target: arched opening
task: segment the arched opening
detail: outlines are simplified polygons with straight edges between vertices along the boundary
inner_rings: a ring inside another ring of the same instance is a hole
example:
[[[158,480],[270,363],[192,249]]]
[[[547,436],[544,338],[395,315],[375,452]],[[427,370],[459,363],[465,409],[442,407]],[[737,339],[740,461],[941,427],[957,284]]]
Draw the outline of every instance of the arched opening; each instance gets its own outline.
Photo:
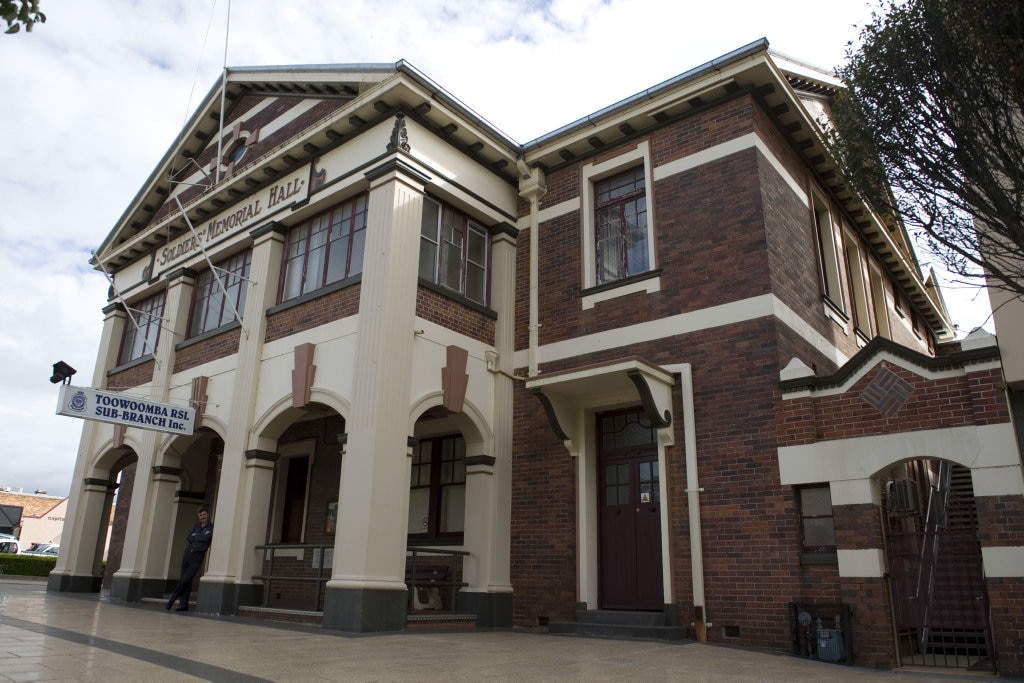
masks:
[[[257,578],[263,581],[262,606],[279,609],[318,611],[323,610],[325,585],[332,573],[335,535],[339,521],[337,517],[342,455],[346,433],[345,418],[330,407],[320,403],[312,403],[301,409],[288,409],[268,426],[267,433],[277,433],[274,470],[267,498],[269,504],[264,542],[255,549],[262,552]]]
[[[994,672],[992,638],[978,529],[978,519],[971,474],[968,468],[946,460],[924,458],[902,462],[881,474],[884,534],[894,625],[900,663],[904,666],[922,666]]]
[[[121,567],[128,516],[131,508],[132,495],[136,474],[138,458],[134,452],[128,450],[110,468],[108,491],[108,500],[103,507],[106,517],[105,523],[99,524],[99,536],[96,546],[98,550],[102,548],[101,559],[102,573],[101,590],[110,590],[113,574]]]
[[[494,460],[486,453],[487,443],[475,422],[466,413],[455,413],[439,405],[432,405],[416,417],[411,445],[405,578],[409,591],[409,614],[441,611],[460,612],[460,590],[481,590],[488,568],[489,532],[481,520],[489,519],[487,508],[492,502],[490,483]]]

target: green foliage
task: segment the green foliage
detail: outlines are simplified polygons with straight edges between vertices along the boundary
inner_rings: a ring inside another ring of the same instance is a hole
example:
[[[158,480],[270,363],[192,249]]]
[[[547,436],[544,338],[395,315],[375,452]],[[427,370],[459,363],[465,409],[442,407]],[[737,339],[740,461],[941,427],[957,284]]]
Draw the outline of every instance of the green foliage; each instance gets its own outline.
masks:
[[[45,16],[39,9],[39,0],[0,0],[0,14],[7,25],[6,34],[18,33],[23,25],[28,32],[32,31],[34,23],[43,23],[47,20]]]
[[[0,568],[2,575],[45,577],[54,569],[57,558],[19,554],[0,554]]]
[[[849,88],[834,103],[830,143],[847,177],[882,217],[900,220],[946,268],[966,282],[979,285],[983,268],[989,272],[989,285],[1024,296],[1024,30],[1024,3],[1014,0],[882,0],[881,8],[848,51],[848,63],[836,71]]]

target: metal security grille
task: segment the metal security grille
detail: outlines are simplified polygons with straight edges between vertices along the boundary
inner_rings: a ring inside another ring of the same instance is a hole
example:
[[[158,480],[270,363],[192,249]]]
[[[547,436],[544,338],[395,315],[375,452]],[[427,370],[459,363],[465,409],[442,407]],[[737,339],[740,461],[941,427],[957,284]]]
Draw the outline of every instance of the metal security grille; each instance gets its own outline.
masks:
[[[906,495],[907,487],[919,485],[913,480],[886,486],[886,546],[896,634],[902,665],[942,667],[994,672],[994,653],[990,651],[991,635],[973,493],[969,470],[949,463],[934,463],[938,487],[926,486],[917,506],[915,497]]]

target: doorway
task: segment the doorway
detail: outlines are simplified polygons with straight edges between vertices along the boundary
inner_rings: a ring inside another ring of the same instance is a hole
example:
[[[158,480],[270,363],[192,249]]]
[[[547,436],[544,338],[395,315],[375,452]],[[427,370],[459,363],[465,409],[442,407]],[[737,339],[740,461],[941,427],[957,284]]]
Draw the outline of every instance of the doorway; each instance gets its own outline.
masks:
[[[615,610],[659,611],[664,610],[662,572],[660,477],[656,430],[651,426],[639,408],[625,410],[603,413],[596,415],[598,454],[598,502],[599,608]]]
[[[901,664],[989,672],[996,672],[978,532],[978,525],[970,470],[947,461],[921,460],[906,464],[906,476],[884,483],[885,535],[894,623]]]

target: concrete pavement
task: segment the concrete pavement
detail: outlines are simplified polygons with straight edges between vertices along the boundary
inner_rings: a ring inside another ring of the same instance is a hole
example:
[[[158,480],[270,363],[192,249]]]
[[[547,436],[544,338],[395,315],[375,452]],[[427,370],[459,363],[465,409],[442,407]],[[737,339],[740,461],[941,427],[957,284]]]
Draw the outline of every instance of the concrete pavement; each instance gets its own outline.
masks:
[[[800,659],[780,654],[697,643],[672,644],[570,637],[522,631],[422,632],[381,635],[341,634],[310,627],[170,612],[158,606],[123,605],[95,595],[49,594],[42,582],[5,577],[0,579],[0,681],[622,681],[951,681],[978,681],[980,677],[913,672],[883,672]]]

